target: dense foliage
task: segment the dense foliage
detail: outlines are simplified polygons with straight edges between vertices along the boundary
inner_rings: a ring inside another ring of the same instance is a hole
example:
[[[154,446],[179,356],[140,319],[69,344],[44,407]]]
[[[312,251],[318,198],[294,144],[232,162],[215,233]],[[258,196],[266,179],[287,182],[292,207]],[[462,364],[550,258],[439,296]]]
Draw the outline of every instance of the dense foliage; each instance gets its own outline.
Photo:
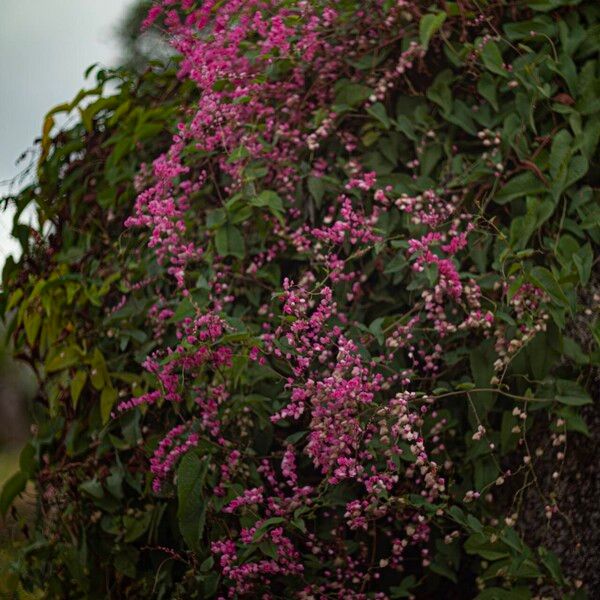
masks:
[[[100,71],[94,101],[83,106],[79,124],[52,136],[53,112],[45,120],[37,181],[12,199],[20,211],[33,202],[41,219],[39,231],[15,225],[25,253],[18,263],[8,262],[3,275],[3,309],[17,357],[30,363],[39,380],[32,439],[21,454],[21,470],[2,490],[3,511],[32,479],[37,487],[37,520],[13,567],[13,578],[52,597],[265,598],[479,598],[586,597],[582,587],[548,548],[529,548],[520,515],[525,496],[536,494],[539,528],[567,519],[555,490],[542,488],[535,473],[539,461],[551,456],[558,484],[570,436],[588,434],[579,409],[592,401],[588,392],[600,359],[600,323],[592,290],[600,232],[597,147],[600,136],[600,6],[591,0],[530,0],[514,3],[370,1],[162,0],[151,9],[145,25],[161,23],[178,55],[176,73],[156,66],[139,76]],[[54,112],[80,107],[84,94]],[[108,80],[118,82],[117,92],[102,93]]]

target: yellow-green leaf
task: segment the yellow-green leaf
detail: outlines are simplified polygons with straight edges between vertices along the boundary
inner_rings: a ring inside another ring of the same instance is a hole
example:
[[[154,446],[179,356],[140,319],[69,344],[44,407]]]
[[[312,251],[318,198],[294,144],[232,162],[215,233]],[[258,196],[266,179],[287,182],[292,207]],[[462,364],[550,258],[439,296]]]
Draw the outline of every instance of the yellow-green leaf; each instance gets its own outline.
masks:
[[[30,346],[33,346],[38,335],[41,324],[41,317],[40,312],[36,311],[33,313],[26,313],[24,317],[24,324],[27,341]]]
[[[430,41],[433,36],[441,27],[446,19],[446,13],[440,12],[436,14],[427,14],[422,17],[419,26],[419,34],[421,45],[425,48],[427,48]]]
[[[45,365],[46,371],[50,373],[62,370],[78,363],[81,358],[81,351],[75,346],[69,346],[67,347],[56,351],[49,355]]]
[[[71,401],[72,399],[73,408],[77,407],[78,400],[80,396],[87,379],[87,373],[79,369],[71,381],[70,385]]]
[[[112,409],[116,401],[118,395],[116,389],[107,385],[102,391],[100,401],[101,416],[103,424],[106,424],[110,418]]]
[[[91,366],[91,371],[90,376],[92,384],[96,390],[102,390],[105,386],[110,384],[110,378],[103,355],[97,348],[94,351],[90,364]]]

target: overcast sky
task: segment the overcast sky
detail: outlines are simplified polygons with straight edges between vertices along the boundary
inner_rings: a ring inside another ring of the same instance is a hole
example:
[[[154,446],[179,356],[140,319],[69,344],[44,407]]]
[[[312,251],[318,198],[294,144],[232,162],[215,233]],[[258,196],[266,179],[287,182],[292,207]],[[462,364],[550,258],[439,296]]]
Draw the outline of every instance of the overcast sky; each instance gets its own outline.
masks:
[[[0,195],[5,195],[10,188],[5,182],[15,176],[20,170],[15,161],[21,153],[31,146],[34,138],[40,135],[42,119],[47,111],[55,105],[70,100],[86,84],[82,74],[88,66],[96,62],[106,65],[114,65],[118,58],[118,48],[113,31],[129,4],[129,0],[0,0],[1,9],[0,22],[0,183]],[[16,246],[10,238],[7,215],[1,214],[0,219],[0,270],[7,254],[15,251]]]

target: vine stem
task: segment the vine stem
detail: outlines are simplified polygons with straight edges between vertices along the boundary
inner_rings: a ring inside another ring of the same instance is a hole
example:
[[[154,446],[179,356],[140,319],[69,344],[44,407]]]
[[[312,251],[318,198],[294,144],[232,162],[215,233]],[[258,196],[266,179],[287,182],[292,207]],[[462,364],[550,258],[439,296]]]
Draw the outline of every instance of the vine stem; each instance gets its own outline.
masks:
[[[526,402],[532,401],[533,402],[553,402],[553,399],[545,398],[537,398],[517,395],[504,391],[498,388],[474,388],[467,390],[458,390],[437,395],[432,395],[433,400],[457,395],[474,393],[475,392],[489,392],[498,393],[508,397]]]

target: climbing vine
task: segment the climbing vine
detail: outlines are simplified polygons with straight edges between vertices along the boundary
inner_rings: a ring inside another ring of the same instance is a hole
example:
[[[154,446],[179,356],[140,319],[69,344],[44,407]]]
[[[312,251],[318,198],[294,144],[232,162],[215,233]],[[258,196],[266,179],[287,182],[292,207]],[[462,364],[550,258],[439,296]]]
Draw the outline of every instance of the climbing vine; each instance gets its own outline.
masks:
[[[12,571],[13,578],[52,597],[311,598],[482,598],[585,597],[583,583],[564,571],[550,549],[529,547],[519,516],[526,494],[536,494],[540,527],[568,517],[556,492],[539,484],[535,465],[550,456],[559,482],[570,436],[589,433],[579,408],[591,402],[589,392],[600,359],[596,253],[600,239],[597,168],[600,131],[598,6],[592,1],[461,2],[228,0],[199,2],[165,0],[154,5],[145,21],[166,31],[178,57],[174,69],[156,67],[139,76],[100,71],[95,101],[80,108],[84,94],[50,112],[45,122],[37,181],[11,200],[20,210],[33,201],[40,216],[40,231],[14,225],[25,254],[4,268],[2,302],[16,356],[32,365],[41,387],[33,408],[34,435],[22,455],[21,470],[2,490],[4,512],[31,479],[36,483],[38,521]],[[53,113],[80,109],[80,123],[54,135]],[[116,79],[117,93],[103,93],[105,83]],[[584,314],[584,335],[573,332]]]

